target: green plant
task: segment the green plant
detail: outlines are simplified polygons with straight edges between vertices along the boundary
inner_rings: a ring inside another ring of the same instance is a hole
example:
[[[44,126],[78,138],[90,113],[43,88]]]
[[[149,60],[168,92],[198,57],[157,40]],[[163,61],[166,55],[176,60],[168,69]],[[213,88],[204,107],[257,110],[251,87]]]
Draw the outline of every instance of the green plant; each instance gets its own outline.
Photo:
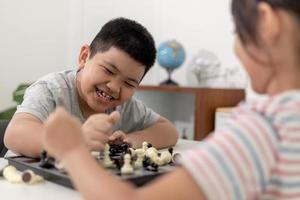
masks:
[[[13,96],[13,100],[17,103],[15,104],[20,105],[22,103],[25,90],[27,90],[25,89],[31,85],[29,84],[20,84],[13,93],[12,98]],[[16,106],[9,108],[1,112],[0,113],[0,119],[7,119],[7,120],[11,119],[15,112],[17,106]]]

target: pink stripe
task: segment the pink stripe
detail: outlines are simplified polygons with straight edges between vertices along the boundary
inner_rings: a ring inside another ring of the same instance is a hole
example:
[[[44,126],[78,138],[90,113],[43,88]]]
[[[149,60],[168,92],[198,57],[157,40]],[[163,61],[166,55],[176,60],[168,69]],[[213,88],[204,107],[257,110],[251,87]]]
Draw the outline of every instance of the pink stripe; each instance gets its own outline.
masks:
[[[300,135],[299,138],[290,137],[288,136],[283,136],[285,137],[281,137],[281,142],[289,142],[293,144],[295,143],[299,143],[300,141]]]
[[[244,150],[241,146],[243,146],[244,145],[240,144],[234,136],[234,135],[231,134],[226,132],[223,132],[223,135],[221,132],[218,134],[222,134],[222,135],[228,143],[234,147],[239,154],[238,154],[241,158],[240,162],[243,163],[251,169],[249,171],[253,172],[254,170],[254,168],[251,161],[246,154]],[[251,176],[250,184],[248,185],[252,185],[254,188],[256,184],[255,178],[254,176]],[[247,197],[248,195],[254,198],[256,198],[252,195],[256,195],[254,193],[251,193],[246,195]]]
[[[290,158],[292,159],[286,158],[285,158],[281,155],[279,155],[278,158],[278,163],[282,163],[288,165],[293,165],[295,164],[300,165],[300,159],[293,159],[296,157]]]
[[[267,191],[264,193],[274,197],[274,199],[279,199],[277,198],[283,199],[281,198],[288,199],[300,199],[300,193],[298,192],[299,193],[293,192],[289,192],[289,193],[277,190],[270,190],[272,191]]]
[[[274,98],[272,97],[268,99],[264,102],[264,103],[261,110],[264,114],[268,109],[268,107],[272,105],[272,102]]]
[[[284,127],[284,131],[287,132],[287,131],[290,132],[300,132],[300,127],[291,127],[277,126],[282,130]]]
[[[224,181],[221,175],[219,174],[221,173],[216,167],[213,163],[211,159],[213,159],[214,158],[210,158],[209,154],[206,153],[208,152],[198,150],[198,151],[195,152],[198,156],[202,158],[208,167],[209,170],[211,170],[211,173],[215,175],[216,180],[217,180],[219,181],[216,181],[220,183],[219,187],[223,188],[225,191],[229,191],[224,194],[217,194],[221,197],[225,195],[225,194],[227,195],[227,199],[230,199],[229,193],[230,189],[229,189],[227,184]]]
[[[297,109],[300,109],[300,104],[296,106],[289,106],[287,107],[283,106],[279,107],[272,112],[272,114],[280,114],[282,112],[286,112],[293,111],[291,112],[295,114],[299,113],[300,115],[300,111]]]
[[[271,135],[267,133],[269,132],[262,126],[261,125],[259,121],[256,120],[258,119],[252,116],[248,115],[248,119],[253,121],[253,124],[257,125],[256,126],[259,130],[259,131],[263,133],[262,136],[263,134],[264,139],[268,144],[268,145],[272,150],[272,151],[274,154],[275,157],[277,153],[277,151],[274,145],[271,141],[272,141]],[[239,111],[242,113],[246,113],[244,111],[240,109]],[[255,133],[254,135],[256,135]]]
[[[252,105],[251,110],[256,112],[258,110],[257,107],[258,102],[254,102]]]
[[[273,172],[272,173],[276,175],[285,176],[287,178],[292,177],[294,178],[295,176],[299,176],[300,179],[300,170],[299,172],[295,172],[279,169],[275,169],[271,171]],[[283,176],[282,178],[284,178]]]
[[[199,150],[193,152],[189,152],[188,154],[185,154],[186,158],[187,156],[187,160],[191,160],[191,161],[193,164],[197,169],[197,172],[200,174],[196,177],[199,178],[203,176],[203,177],[206,182],[209,182],[209,185],[213,187],[213,188],[217,188],[218,186],[219,185],[214,185],[210,178],[206,172],[205,168],[203,168],[201,164],[197,162],[198,159],[202,159],[206,161],[204,162],[209,165],[211,165],[211,163],[203,153]],[[224,196],[224,194],[217,193],[218,198],[221,199],[222,196]],[[223,185],[219,186],[219,187],[223,188]],[[213,168],[209,167],[210,170]],[[227,196],[229,199],[228,193]],[[216,175],[218,174],[214,173],[212,174],[216,174]],[[216,177],[219,178],[219,176]],[[195,155],[198,154],[197,156]]]
[[[256,144],[260,150],[259,149],[257,153],[262,153],[262,155],[266,155],[265,153],[268,151],[264,146],[262,143],[261,139],[257,136],[257,131],[254,131],[255,127],[248,127],[250,126],[243,121],[241,120],[238,121],[242,127],[244,127],[245,131],[246,129],[250,135],[246,136],[248,137],[246,138],[253,137],[255,143],[253,144]],[[268,141],[269,138],[266,137],[266,132],[263,130],[262,129],[257,122],[250,118],[247,119],[253,120],[252,121],[254,126],[256,126],[257,130],[258,128],[260,132],[263,135],[265,140]],[[271,158],[268,156],[264,156],[268,159],[266,161],[267,167],[271,165]],[[275,155],[275,152],[273,148],[272,151]],[[263,159],[260,161],[264,162],[265,160]],[[249,138],[248,140],[250,140]],[[270,146],[270,143],[269,144]]]
[[[217,144],[215,145],[218,147],[220,146],[222,151],[224,151],[224,155],[227,157],[224,156],[224,159],[228,158],[233,164],[233,170],[234,172],[237,171],[237,178],[240,178],[242,182],[242,188],[244,188],[246,192],[246,193],[250,195],[249,197],[250,199],[254,198],[254,194],[248,191],[247,192],[248,187],[246,179],[241,169],[241,167],[239,163],[235,158],[231,152],[227,147],[224,142],[224,140],[221,140],[220,137],[216,137],[215,139],[210,142]],[[230,143],[229,145],[231,145]]]

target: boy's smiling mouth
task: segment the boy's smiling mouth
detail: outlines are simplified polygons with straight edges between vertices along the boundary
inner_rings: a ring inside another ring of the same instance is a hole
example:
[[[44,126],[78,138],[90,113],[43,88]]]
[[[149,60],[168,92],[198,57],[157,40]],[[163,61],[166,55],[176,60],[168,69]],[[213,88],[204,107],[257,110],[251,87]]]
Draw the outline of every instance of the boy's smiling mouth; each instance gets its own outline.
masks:
[[[95,86],[97,96],[105,100],[106,101],[111,101],[115,99],[115,98],[108,94],[102,90],[96,87]]]

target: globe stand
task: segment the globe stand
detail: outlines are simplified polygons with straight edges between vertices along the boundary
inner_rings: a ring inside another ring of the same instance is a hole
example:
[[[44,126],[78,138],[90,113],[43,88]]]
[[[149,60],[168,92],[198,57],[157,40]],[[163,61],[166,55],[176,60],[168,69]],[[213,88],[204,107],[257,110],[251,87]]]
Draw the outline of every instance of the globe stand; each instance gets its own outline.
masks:
[[[179,84],[171,79],[171,75],[174,70],[174,68],[165,68],[167,71],[168,75],[168,79],[160,83],[160,85],[164,86],[162,85],[168,86],[172,85],[174,86],[178,86]]]

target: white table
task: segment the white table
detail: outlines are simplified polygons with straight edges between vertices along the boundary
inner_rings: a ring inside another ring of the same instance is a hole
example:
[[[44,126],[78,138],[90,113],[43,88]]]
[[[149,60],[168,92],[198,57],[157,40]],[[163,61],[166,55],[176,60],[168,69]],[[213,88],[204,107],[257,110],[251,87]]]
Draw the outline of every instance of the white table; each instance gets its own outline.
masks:
[[[39,199],[48,200],[61,199],[65,200],[72,199],[72,200],[81,199],[79,193],[75,190],[47,181],[41,184],[34,185],[18,184],[12,184],[0,177],[0,199],[18,200],[20,199],[41,200]],[[196,141],[186,140],[179,140],[174,148],[174,152],[181,152],[194,147],[200,143]],[[7,160],[3,158],[0,158],[0,170],[7,164]]]

